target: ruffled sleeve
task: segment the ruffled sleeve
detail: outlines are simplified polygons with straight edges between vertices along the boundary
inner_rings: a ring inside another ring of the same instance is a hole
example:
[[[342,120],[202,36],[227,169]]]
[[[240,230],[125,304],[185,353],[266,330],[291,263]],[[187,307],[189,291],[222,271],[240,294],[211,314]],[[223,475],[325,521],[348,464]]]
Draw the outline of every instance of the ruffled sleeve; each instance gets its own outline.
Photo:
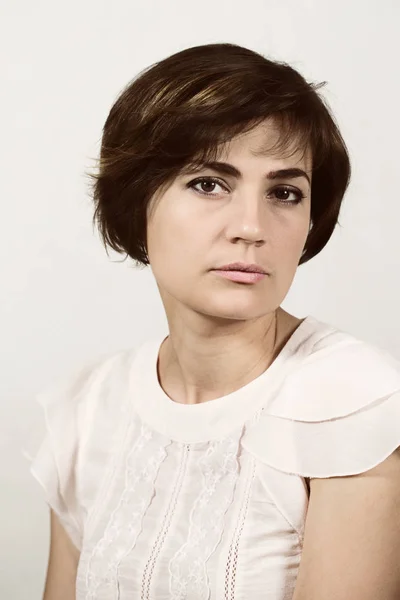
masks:
[[[57,381],[36,396],[36,400],[41,410],[42,426],[33,425],[23,449],[23,454],[31,463],[30,472],[43,488],[46,501],[56,514],[75,546],[80,550],[85,522],[98,489],[99,477],[106,463],[112,436],[116,434],[116,415],[124,414],[115,406],[116,398],[122,402],[123,398],[117,389],[113,409],[111,405],[112,385],[110,376],[121,354],[101,358],[85,365],[70,376]]]
[[[391,454],[400,444],[400,362],[384,350],[365,342],[354,339],[311,353],[283,382],[279,389],[263,408],[257,422],[248,428],[243,439],[243,446],[262,462],[278,470],[308,478],[321,478],[359,474],[376,466]]]

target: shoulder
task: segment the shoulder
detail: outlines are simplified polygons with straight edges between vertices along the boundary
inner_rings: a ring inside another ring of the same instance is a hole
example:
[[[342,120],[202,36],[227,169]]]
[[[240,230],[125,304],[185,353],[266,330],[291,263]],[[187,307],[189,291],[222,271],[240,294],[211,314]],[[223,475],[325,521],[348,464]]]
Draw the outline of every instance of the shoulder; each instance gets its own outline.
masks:
[[[121,433],[129,421],[130,393],[130,376],[136,355],[136,350],[129,349],[98,357],[53,382],[35,396],[41,410],[41,426],[33,428],[24,447],[24,454],[31,462],[30,472],[44,489],[47,501],[57,515],[76,547],[80,548],[84,523],[96,500],[114,452],[120,443]]]
[[[374,467],[390,455],[400,444],[400,362],[382,348],[357,338],[348,333],[314,320],[313,324],[318,325],[307,339],[307,349],[294,364],[263,408],[258,421],[247,429],[243,442],[244,446],[262,461],[282,471],[307,477],[330,477],[360,473]]]
[[[43,410],[46,419],[47,425],[58,422],[64,425],[75,423],[80,425],[80,433],[83,434],[83,426],[85,425],[89,428],[93,419],[110,418],[116,411],[117,405],[121,406],[126,401],[131,369],[136,357],[136,350],[129,349],[101,355],[66,373],[61,377],[54,379],[45,387],[36,394],[35,399]]]
[[[65,462],[71,465],[71,456],[75,457],[74,464],[90,464],[94,456],[103,455],[110,447],[121,422],[125,421],[132,406],[130,391],[130,381],[137,354],[136,350],[128,349],[98,356],[52,382],[38,393],[35,398],[41,410],[43,426],[36,431],[36,436],[51,440],[54,451],[58,453],[58,462],[63,469]],[[34,450],[35,442],[33,441],[30,448]]]

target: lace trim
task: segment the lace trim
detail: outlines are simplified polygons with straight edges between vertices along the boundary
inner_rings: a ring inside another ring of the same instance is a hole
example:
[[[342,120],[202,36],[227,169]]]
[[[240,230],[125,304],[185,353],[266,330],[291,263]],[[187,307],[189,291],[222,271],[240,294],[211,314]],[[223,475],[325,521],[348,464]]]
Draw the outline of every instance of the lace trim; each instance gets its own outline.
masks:
[[[142,589],[141,596],[142,600],[150,600],[150,592],[152,577],[156,562],[166,538],[168,532],[171,524],[172,518],[174,514],[186,471],[190,446],[186,444],[182,446],[182,453],[179,470],[169,504],[164,517],[162,525],[160,529],[143,573],[142,584]]]
[[[252,458],[249,472],[247,478],[244,496],[237,524],[235,529],[234,534],[229,550],[226,569],[225,582],[225,600],[234,600],[235,596],[236,578],[239,547],[242,533],[246,518],[250,497],[253,479],[254,481],[256,461]]]
[[[239,435],[211,443],[205,454],[198,463],[203,474],[203,487],[191,510],[188,537],[187,541],[177,552],[169,563],[170,583],[170,600],[184,600],[190,597],[196,597],[196,600],[207,600],[210,593],[206,568],[206,562],[214,551],[222,536],[225,514],[232,501],[239,470],[238,458]]]
[[[140,436],[126,458],[125,487],[118,504],[111,515],[103,536],[94,548],[88,563],[86,574],[86,600],[96,600],[98,591],[101,587],[105,588],[109,594],[107,598],[119,599],[118,570],[120,562],[133,549],[141,530],[143,517],[154,492],[154,483],[160,466],[166,456],[165,448],[171,441],[154,435],[145,425],[141,424]],[[110,548],[113,554],[111,560],[107,552]]]

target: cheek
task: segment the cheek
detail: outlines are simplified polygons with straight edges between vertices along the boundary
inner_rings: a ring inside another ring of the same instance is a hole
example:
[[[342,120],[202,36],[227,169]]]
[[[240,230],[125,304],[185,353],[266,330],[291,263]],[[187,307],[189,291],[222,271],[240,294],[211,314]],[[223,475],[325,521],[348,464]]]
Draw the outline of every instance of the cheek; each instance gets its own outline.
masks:
[[[280,235],[274,237],[272,246],[274,249],[274,258],[278,264],[286,263],[289,266],[293,264],[297,265],[300,255],[302,254],[308,233],[308,226],[306,227],[298,227],[282,231]]]
[[[193,219],[189,227],[188,221],[175,214],[161,212],[150,224],[147,231],[148,250],[150,262],[155,268],[163,271],[175,268],[181,272],[186,263],[188,266],[193,258],[199,255],[199,243],[201,246],[201,239],[205,237],[201,235],[201,228],[193,225]]]

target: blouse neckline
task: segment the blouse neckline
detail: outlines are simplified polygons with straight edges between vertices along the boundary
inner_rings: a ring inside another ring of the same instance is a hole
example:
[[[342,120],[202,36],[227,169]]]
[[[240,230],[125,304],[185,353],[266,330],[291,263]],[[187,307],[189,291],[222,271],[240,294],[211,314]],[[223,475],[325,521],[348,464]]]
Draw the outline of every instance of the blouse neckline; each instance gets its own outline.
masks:
[[[160,347],[167,336],[163,335],[149,340],[142,345],[136,355],[131,374],[130,388],[135,408],[143,422],[153,429],[173,440],[186,444],[214,440],[228,435],[239,428],[261,408],[272,394],[276,384],[285,376],[291,366],[295,366],[298,356],[298,350],[314,331],[319,321],[309,314],[302,320],[268,368],[258,376],[240,388],[226,395],[199,404],[184,404],[176,402],[167,395],[158,380],[158,362]]]

